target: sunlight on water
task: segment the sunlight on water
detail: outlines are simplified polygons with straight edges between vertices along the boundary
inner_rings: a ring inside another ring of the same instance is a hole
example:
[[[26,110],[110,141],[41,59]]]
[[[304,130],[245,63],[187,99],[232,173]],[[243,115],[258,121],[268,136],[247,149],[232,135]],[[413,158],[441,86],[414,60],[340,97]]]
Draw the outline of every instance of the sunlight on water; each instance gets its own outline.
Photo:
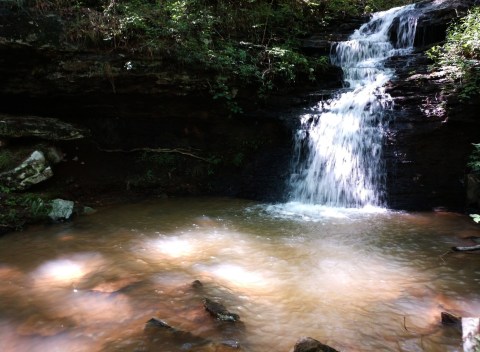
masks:
[[[170,238],[164,239],[154,241],[153,245],[159,252],[175,258],[188,256],[189,254],[193,254],[196,248],[192,243],[187,240],[183,239],[175,238]],[[151,247],[151,244],[146,245]]]
[[[207,266],[197,266],[197,268],[202,275],[211,275],[213,279],[220,279],[223,281],[248,290],[256,289],[260,287],[268,286],[268,282],[264,276],[255,271],[246,269],[238,265],[226,264],[219,264],[221,265]]]
[[[0,346],[1,352],[62,351],[183,351],[187,345],[195,345],[195,351],[212,351],[223,340],[235,340],[247,351],[258,352],[271,351],[288,352],[300,336],[310,336],[343,351],[457,351],[461,338],[457,331],[439,326],[440,312],[447,311],[462,315],[480,316],[478,255],[444,254],[451,246],[466,243],[464,237],[480,235],[480,229],[466,217],[445,213],[414,214],[391,212],[380,209],[335,209],[297,204],[267,205],[224,199],[185,199],[137,204],[101,211],[72,223],[3,236],[0,240]],[[222,303],[230,311],[240,315],[242,324],[218,324],[205,310],[202,302],[205,297]],[[152,335],[145,330],[145,323],[154,315],[185,332],[179,335],[158,331]],[[63,241],[65,233],[72,239]],[[192,285],[193,280],[200,280],[200,284]]]
[[[93,253],[77,253],[68,258],[66,258],[51,260],[43,264],[31,274],[31,276],[35,283],[36,287],[45,289],[49,289],[53,287],[72,287],[83,278],[94,271],[99,269],[104,263],[100,255]]]

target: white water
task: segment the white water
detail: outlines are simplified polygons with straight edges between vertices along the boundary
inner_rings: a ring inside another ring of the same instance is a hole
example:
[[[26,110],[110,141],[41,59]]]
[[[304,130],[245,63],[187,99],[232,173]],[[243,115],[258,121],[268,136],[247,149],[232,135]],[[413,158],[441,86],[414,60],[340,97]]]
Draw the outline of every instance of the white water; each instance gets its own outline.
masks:
[[[363,25],[351,35],[348,41],[337,43],[332,49],[331,62],[341,67],[344,73],[344,83],[347,91],[339,94],[331,100],[319,102],[310,113],[301,116],[301,127],[296,136],[295,155],[291,180],[291,201],[297,203],[323,205],[331,207],[361,208],[367,206],[381,206],[384,195],[385,173],[382,157],[382,146],[387,120],[385,111],[392,106],[391,97],[385,93],[384,86],[394,75],[394,71],[384,65],[386,59],[395,55],[404,55],[412,50],[415,33],[416,20],[412,5],[373,14],[371,21]],[[398,33],[396,43],[389,42],[390,33],[393,26],[397,27],[395,32]]]

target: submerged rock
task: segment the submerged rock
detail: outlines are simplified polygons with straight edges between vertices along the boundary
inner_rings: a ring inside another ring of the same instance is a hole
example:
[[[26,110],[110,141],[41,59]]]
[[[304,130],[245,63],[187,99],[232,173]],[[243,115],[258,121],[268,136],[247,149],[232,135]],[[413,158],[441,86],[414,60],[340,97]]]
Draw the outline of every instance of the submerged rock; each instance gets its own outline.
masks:
[[[52,177],[53,176],[53,172],[46,159],[43,152],[37,150],[32,152],[30,156],[26,159],[18,166],[13,169],[0,174],[0,182],[5,186],[15,190],[24,190],[34,185],[44,181]]]
[[[320,342],[319,341],[309,337],[301,337],[296,343],[292,352],[338,352],[338,351],[331,347],[327,345],[325,345]]]
[[[146,322],[145,331],[149,339],[148,343],[150,350],[169,350],[169,348],[176,350],[181,350],[203,352],[201,351],[209,352],[214,351],[219,352],[237,350],[235,351],[241,350],[240,344],[236,341],[232,340],[225,340],[217,342],[195,335],[189,332],[180,330],[170,325],[166,322],[158,318],[154,317]]]
[[[151,318],[151,319],[147,321],[145,329],[146,328],[160,328],[168,330],[172,332],[177,331],[179,330],[177,330],[164,321],[158,318],[154,317]]]
[[[240,319],[239,315],[230,312],[221,304],[217,302],[211,300],[207,298],[204,298],[204,306],[207,311],[214,317],[218,320],[222,321],[226,321],[235,322],[239,321]]]
[[[193,289],[199,290],[203,289],[203,283],[199,280],[194,280],[191,285]]]

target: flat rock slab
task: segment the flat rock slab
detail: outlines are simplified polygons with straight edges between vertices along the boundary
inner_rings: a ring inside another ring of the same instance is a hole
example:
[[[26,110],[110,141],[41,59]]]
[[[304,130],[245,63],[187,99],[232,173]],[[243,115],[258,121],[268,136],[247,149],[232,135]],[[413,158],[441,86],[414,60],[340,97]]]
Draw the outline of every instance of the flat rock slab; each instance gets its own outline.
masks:
[[[50,140],[72,140],[84,138],[87,133],[87,130],[76,127],[71,124],[64,122],[54,118],[46,118],[34,116],[13,116],[2,114],[0,114],[0,136],[3,137],[15,138],[24,137],[35,137]]]

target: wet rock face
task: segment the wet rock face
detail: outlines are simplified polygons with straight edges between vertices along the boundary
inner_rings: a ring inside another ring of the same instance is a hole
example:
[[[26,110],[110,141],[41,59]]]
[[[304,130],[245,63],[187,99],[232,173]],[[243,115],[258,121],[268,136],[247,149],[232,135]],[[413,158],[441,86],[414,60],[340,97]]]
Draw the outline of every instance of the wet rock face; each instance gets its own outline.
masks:
[[[425,54],[425,50],[432,45],[444,40],[446,28],[453,20],[466,14],[475,1],[446,1],[424,2],[417,5],[421,12],[418,22],[415,43],[415,52],[408,56],[391,58],[386,64],[396,70],[396,77],[387,87],[387,92],[393,97],[394,107],[390,114],[390,123],[384,151],[387,170],[387,205],[395,209],[420,210],[430,210],[437,207],[442,207],[456,211],[464,211],[467,205],[465,175],[468,156],[472,150],[471,143],[478,142],[478,132],[480,125],[477,115],[479,102],[475,100],[460,103],[455,92],[455,88],[449,80],[445,72],[432,70],[432,63]]]
[[[448,26],[452,21],[467,14],[469,8],[475,5],[476,1],[472,0],[438,0],[436,1],[424,1],[417,4],[417,8],[421,10],[422,14],[417,23],[417,30],[415,40],[415,47],[423,47],[443,41],[445,39]]]
[[[404,58],[394,58],[389,64],[397,70],[397,78],[386,88],[394,101],[394,107],[390,114],[390,124],[384,152],[387,169],[387,204],[393,209],[422,210],[430,210],[437,207],[444,207],[450,210],[463,211],[467,205],[465,175],[469,155],[473,149],[471,144],[478,142],[478,133],[480,122],[477,117],[479,102],[475,101],[460,103],[455,95],[454,89],[443,71],[431,71],[429,62],[424,53],[420,52]]]

